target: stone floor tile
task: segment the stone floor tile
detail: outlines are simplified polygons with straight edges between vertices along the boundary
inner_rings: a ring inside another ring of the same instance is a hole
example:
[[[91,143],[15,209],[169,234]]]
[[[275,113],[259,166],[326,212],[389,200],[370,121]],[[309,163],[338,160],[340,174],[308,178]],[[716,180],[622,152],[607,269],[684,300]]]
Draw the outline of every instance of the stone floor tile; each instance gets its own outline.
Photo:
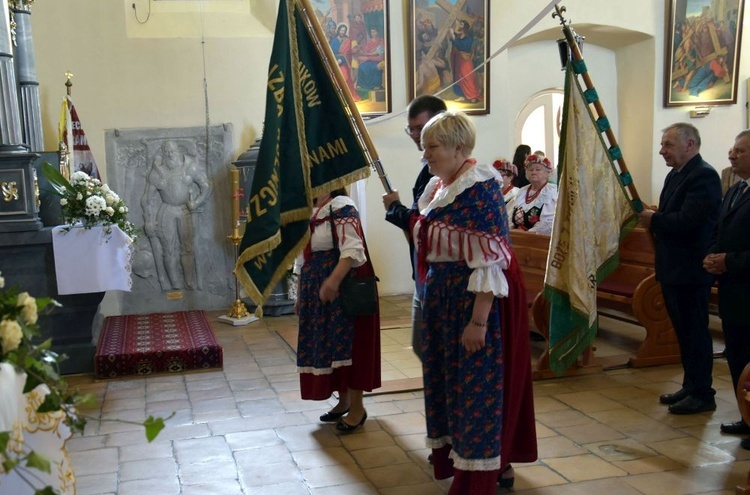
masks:
[[[334,465],[355,464],[354,457],[344,447],[331,447],[329,448],[321,448],[309,450],[293,452],[292,455],[295,462],[302,471],[306,470]]]
[[[411,462],[409,458],[402,449],[395,445],[393,446],[364,449],[353,451],[352,454],[356,460],[358,465],[366,469]]]
[[[395,445],[393,437],[383,430],[373,431],[361,431],[359,430],[353,433],[340,436],[340,439],[344,446],[350,451],[354,451],[367,448],[379,447]]]
[[[301,472],[293,462],[270,465],[253,465],[239,471],[242,485],[248,487],[258,487],[274,485],[296,481],[302,481],[303,479]],[[284,492],[275,492],[280,494]]]
[[[627,472],[600,458],[590,454],[585,455],[545,459],[545,463],[552,469],[570,481],[575,482],[597,479],[621,476],[627,476]]]
[[[119,454],[117,448],[97,448],[99,449],[68,453],[77,476],[82,476],[111,473],[117,473],[119,469]]]
[[[514,491],[518,492],[520,491],[548,486],[555,486],[567,483],[566,479],[546,465],[532,465],[524,467],[514,466],[515,479],[514,486]]]
[[[361,468],[354,464],[346,464],[342,465],[333,465],[308,469],[301,472],[306,484],[312,488],[326,487],[342,485],[349,485],[355,483],[360,483],[366,480]]]
[[[586,424],[567,427],[559,427],[555,430],[560,434],[568,438],[579,445],[595,442],[622,439],[626,436],[618,431],[595,421],[590,421]]]
[[[173,441],[174,450],[177,460],[181,464],[192,464],[211,461],[221,459],[225,459],[232,456],[232,451],[228,443],[224,437],[218,436],[204,437]]]
[[[226,441],[232,451],[248,449],[254,449],[274,445],[278,445],[284,441],[277,435],[276,430],[258,430],[256,431],[231,433],[224,436]]]
[[[171,495],[181,495],[180,485],[176,477],[163,477],[154,479],[142,480],[124,481],[119,484],[117,495],[143,495],[148,494]]]
[[[400,486],[416,485],[428,482],[430,479],[423,471],[413,464],[395,464],[397,465],[386,466],[364,470],[365,475],[369,481],[379,489],[390,488]]]
[[[692,467],[725,463],[733,461],[734,457],[723,451],[717,448],[700,441],[692,437],[686,437],[677,439],[651,443],[646,444],[651,448],[664,455],[686,466]]]
[[[90,475],[82,475],[77,472],[76,475],[76,495],[98,495],[112,493],[116,493],[118,486],[118,477],[117,473],[113,473]]]
[[[210,482],[193,485],[187,485],[183,486],[181,495],[243,495],[243,491],[239,482],[236,478],[229,480],[218,480]]]
[[[119,469],[120,482],[126,481],[152,479],[164,477],[177,477],[177,464],[173,458],[158,458],[156,459],[140,460],[121,462]]]

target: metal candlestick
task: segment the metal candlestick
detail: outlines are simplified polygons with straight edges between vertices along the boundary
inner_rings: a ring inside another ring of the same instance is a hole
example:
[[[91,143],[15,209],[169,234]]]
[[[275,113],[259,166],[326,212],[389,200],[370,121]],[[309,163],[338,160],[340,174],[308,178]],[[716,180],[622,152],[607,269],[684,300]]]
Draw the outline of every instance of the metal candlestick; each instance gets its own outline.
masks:
[[[238,258],[239,245],[242,238],[239,231],[240,219],[240,199],[242,194],[239,188],[239,170],[233,168],[231,172],[233,196],[232,197],[232,211],[233,229],[232,234],[226,237],[233,243],[235,265]],[[228,314],[218,317],[219,321],[237,326],[245,325],[258,320],[259,318],[249,312],[239,296],[239,281],[234,274],[235,282],[235,300],[229,310]]]

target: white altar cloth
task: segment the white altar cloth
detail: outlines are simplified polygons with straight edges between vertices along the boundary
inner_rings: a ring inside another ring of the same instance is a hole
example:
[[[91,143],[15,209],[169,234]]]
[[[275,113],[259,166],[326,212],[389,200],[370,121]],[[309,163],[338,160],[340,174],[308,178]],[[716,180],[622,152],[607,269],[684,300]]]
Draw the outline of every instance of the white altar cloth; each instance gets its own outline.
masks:
[[[130,291],[132,286],[131,273],[131,246],[134,241],[117,226],[112,226],[110,235],[106,233],[104,227],[93,227],[88,229],[63,225],[52,228],[52,236],[58,292],[59,295],[99,292],[110,290]]]

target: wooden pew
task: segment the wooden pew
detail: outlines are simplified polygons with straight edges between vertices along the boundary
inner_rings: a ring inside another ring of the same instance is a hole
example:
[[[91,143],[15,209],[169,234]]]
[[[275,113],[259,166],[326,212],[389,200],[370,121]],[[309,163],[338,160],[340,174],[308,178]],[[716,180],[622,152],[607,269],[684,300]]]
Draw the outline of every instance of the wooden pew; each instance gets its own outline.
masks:
[[[637,367],[676,363],[680,361],[679,348],[673,328],[665,307],[660,287],[654,276],[654,249],[648,232],[642,228],[637,228],[620,243],[620,263],[610,276],[599,284],[597,292],[597,304],[599,314],[639,324],[645,328],[646,336],[635,355],[629,359],[629,366]],[[549,334],[549,306],[542,294],[548,247],[550,237],[511,230],[511,241],[524,275],[528,300],[532,301],[530,318],[537,330],[547,339]],[[567,374],[583,374],[601,370],[594,357],[594,349],[588,348],[580,357],[577,364],[570,369]],[[555,376],[549,368],[549,359],[546,350],[538,362],[534,378],[546,378]]]

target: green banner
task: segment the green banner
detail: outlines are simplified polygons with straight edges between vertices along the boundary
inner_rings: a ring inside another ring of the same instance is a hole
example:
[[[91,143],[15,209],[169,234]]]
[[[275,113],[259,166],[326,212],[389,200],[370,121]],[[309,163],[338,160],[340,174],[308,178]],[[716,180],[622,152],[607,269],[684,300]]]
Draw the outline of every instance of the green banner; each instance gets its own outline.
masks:
[[[251,190],[247,196],[247,222],[234,272],[248,295],[258,306],[257,316],[262,315],[262,305],[291,266],[295,258],[308,242],[313,199],[370,175],[370,163],[357,134],[352,113],[343,94],[349,89],[337,86],[333,73],[339,67],[328,59],[320,43],[328,43],[324,38],[319,44],[310,22],[317,22],[317,18],[304,16],[304,2],[300,0],[281,0],[268,74],[264,128]]]
[[[574,73],[569,63],[566,79],[563,122],[560,145],[559,193],[545,276],[545,297],[550,301],[550,368],[559,375],[577,361],[581,353],[593,340],[597,332],[596,285],[617,267],[620,241],[637,223],[638,216],[631,203]]]

